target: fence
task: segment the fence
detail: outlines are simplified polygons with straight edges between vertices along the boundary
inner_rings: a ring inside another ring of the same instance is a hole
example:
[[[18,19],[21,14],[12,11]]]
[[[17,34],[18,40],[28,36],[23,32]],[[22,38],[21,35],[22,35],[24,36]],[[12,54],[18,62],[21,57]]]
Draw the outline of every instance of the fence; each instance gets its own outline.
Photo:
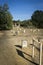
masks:
[[[33,38],[32,42],[33,46],[33,50],[32,48],[33,52],[32,56],[34,59],[34,53],[35,49],[34,51],[35,47],[34,45],[35,45],[34,41],[35,42],[39,44],[40,52],[40,56],[39,65],[42,65],[42,44],[39,39],[37,42],[37,40]]]

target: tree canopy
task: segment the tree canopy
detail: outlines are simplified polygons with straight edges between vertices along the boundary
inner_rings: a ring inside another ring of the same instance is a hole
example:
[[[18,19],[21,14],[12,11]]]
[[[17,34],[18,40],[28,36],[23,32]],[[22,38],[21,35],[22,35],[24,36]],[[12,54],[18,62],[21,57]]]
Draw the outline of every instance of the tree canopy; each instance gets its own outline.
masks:
[[[4,6],[0,6],[0,29],[11,29],[12,27],[12,16],[10,12],[9,13],[9,8],[7,4],[2,5]]]
[[[43,28],[43,11],[39,10],[37,10],[32,14],[31,18],[33,25],[38,28]]]

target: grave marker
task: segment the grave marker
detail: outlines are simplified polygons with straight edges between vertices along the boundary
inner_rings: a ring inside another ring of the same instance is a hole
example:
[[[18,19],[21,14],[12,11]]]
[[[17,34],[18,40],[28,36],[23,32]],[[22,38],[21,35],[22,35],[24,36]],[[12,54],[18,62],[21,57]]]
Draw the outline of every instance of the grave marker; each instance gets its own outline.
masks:
[[[25,31],[26,33],[25,28],[23,32],[25,33]]]
[[[27,47],[27,42],[28,41],[24,40],[22,42],[22,47]]]

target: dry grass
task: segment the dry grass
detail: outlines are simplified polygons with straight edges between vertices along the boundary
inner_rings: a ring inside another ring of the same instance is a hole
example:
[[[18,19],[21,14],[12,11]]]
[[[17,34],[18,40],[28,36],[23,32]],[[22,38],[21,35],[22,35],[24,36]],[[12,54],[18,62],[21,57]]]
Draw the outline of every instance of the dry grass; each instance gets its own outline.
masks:
[[[43,37],[42,33],[38,34],[39,32],[38,33],[36,32],[33,34],[32,30],[28,29],[25,29],[26,31],[24,34],[23,29],[24,31],[23,27],[21,30],[18,28],[20,32],[17,34],[15,34],[14,30],[17,31],[16,27],[13,31],[13,33],[11,29],[11,31],[0,31],[0,65],[38,65],[39,63],[39,50],[35,49],[35,58],[33,60],[32,55],[32,46],[30,44],[32,40],[34,34],[35,39],[36,38],[37,38],[39,34],[41,38],[42,37]],[[21,47],[22,40],[27,40],[28,44],[28,47],[24,48]],[[42,65],[43,65],[43,61],[42,63]],[[43,60],[43,58],[41,59]],[[41,29],[41,31],[42,31],[42,30]],[[43,40],[42,41],[43,43]]]

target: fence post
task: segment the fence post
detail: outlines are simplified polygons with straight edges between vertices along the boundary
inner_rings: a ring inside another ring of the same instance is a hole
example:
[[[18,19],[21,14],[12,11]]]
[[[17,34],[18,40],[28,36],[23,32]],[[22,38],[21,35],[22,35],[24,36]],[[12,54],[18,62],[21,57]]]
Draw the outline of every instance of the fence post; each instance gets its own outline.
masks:
[[[34,59],[34,39],[33,42],[33,47],[32,56]]]
[[[42,65],[42,43],[40,43],[40,65]]]

